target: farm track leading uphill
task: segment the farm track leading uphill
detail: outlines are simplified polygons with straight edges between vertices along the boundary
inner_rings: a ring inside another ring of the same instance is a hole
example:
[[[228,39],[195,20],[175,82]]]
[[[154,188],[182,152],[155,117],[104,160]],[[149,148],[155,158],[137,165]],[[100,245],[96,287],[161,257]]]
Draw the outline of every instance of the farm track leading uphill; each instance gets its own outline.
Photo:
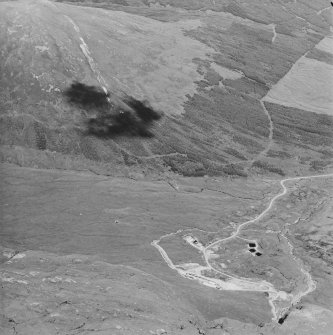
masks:
[[[259,281],[228,274],[215,268],[210,262],[211,249],[224,242],[237,238],[242,229],[246,226],[255,223],[264,217],[272,208],[275,202],[287,194],[288,190],[285,184],[289,182],[317,178],[328,178],[333,177],[333,173],[329,174],[298,177],[287,178],[280,181],[282,191],[271,199],[266,209],[254,218],[243,223],[237,226],[236,230],[227,238],[220,239],[204,247],[201,247],[189,242],[195,248],[200,250],[204,259],[206,266],[201,266],[184,268],[184,264],[179,265],[175,265],[169,257],[167,253],[159,244],[163,239],[180,233],[186,230],[179,230],[174,233],[170,233],[163,236],[159,240],[154,240],[151,244],[158,250],[165,261],[170,268],[177,271],[181,276],[185,278],[199,281],[201,284],[218,289],[226,290],[245,291],[267,292],[269,296],[269,302],[271,306],[273,316],[272,320],[276,322],[282,319],[287,315],[290,308],[299,302],[301,298],[315,290],[316,285],[308,271],[302,266],[302,262],[293,255],[293,247],[287,239],[290,250],[290,255],[299,265],[300,272],[304,275],[307,285],[306,289],[296,294],[289,294],[283,291],[277,291],[272,284],[264,280]],[[228,278],[228,282],[212,277],[208,277],[201,272],[211,271]],[[288,300],[288,305],[279,308],[276,303],[282,300]],[[287,238],[283,235],[286,240]]]

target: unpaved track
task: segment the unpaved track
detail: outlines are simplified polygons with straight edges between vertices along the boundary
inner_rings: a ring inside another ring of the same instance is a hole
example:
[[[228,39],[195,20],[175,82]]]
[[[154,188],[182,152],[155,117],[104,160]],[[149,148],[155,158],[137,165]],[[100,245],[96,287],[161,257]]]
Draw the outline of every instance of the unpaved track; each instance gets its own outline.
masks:
[[[265,281],[258,282],[247,278],[243,278],[225,273],[215,268],[210,262],[209,256],[213,247],[219,244],[232,239],[237,238],[242,229],[246,226],[255,223],[264,217],[272,208],[277,200],[287,194],[288,190],[286,183],[296,181],[317,178],[329,178],[333,177],[333,173],[328,174],[297,177],[286,178],[280,181],[282,191],[271,199],[266,209],[254,218],[238,225],[234,232],[227,238],[220,239],[206,246],[201,250],[206,266],[199,266],[196,271],[191,270],[187,271],[182,267],[174,264],[165,251],[159,244],[163,238],[174,236],[184,230],[178,230],[177,232],[167,234],[156,240],[151,243],[160,253],[167,264],[171,269],[175,270],[182,276],[189,279],[195,279],[204,285],[220,289],[231,290],[266,291],[269,295],[269,302],[271,306],[273,316],[272,320],[276,322],[287,313],[290,308],[299,302],[301,298],[315,290],[316,286],[309,272],[305,270],[299,259],[300,270],[307,279],[307,290],[294,295],[276,290],[273,285]],[[218,285],[217,281],[212,278],[207,277],[201,274],[201,270],[211,270],[231,279],[236,280],[236,287],[231,282],[231,285]],[[280,299],[284,299],[288,297],[290,301],[290,306],[278,309],[274,302]],[[290,253],[293,258],[298,261],[292,253],[294,248],[288,240],[287,241],[290,247]]]
[[[273,142],[274,125],[270,114],[267,109],[264,103],[264,99],[266,96],[259,101],[262,108],[269,122],[269,129],[268,142],[266,146],[263,151],[260,152],[256,157],[249,161],[250,164],[249,165],[246,169],[247,172],[252,166],[254,162],[260,159],[260,157],[266,156],[266,155],[272,146]]]
[[[282,191],[278,194],[272,198],[267,208],[257,216],[255,218],[245,222],[239,225],[232,235],[227,238],[219,240],[207,246],[205,249],[206,250],[211,247],[217,244],[218,243],[231,239],[237,236],[243,227],[249,224],[257,222],[259,220],[270,211],[276,200],[280,198],[285,195],[288,191],[287,187],[285,185],[286,182],[291,181],[296,181],[305,179],[320,178],[326,178],[333,177],[333,173],[331,174],[317,175],[287,178],[280,181],[280,184],[282,188]]]

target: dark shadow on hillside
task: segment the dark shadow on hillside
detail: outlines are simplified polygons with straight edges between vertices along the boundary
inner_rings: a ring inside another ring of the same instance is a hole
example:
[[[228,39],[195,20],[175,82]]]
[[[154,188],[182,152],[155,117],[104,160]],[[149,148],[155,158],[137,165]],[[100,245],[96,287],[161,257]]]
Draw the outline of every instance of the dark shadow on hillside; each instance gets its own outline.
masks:
[[[152,107],[148,105],[148,102],[143,102],[129,96],[128,95],[124,101],[124,102],[135,111],[137,115],[143,122],[147,123],[152,122],[161,118],[161,115],[152,108]]]
[[[100,108],[107,107],[109,94],[106,94],[103,90],[98,87],[94,86],[89,86],[79,82],[74,82],[69,88],[65,90],[64,94],[67,98],[69,102],[73,104],[78,105],[83,108]]]
[[[86,126],[85,133],[88,135],[92,135],[103,138],[111,138],[117,136],[125,136],[154,137],[150,129],[155,121],[161,119],[161,114],[155,111],[147,102],[143,102],[130,96],[121,97],[114,97],[104,93],[100,88],[93,86],[89,86],[75,81],[64,93],[67,98],[68,102],[79,107],[84,109],[88,112],[93,113],[95,117],[88,117],[85,121]]]

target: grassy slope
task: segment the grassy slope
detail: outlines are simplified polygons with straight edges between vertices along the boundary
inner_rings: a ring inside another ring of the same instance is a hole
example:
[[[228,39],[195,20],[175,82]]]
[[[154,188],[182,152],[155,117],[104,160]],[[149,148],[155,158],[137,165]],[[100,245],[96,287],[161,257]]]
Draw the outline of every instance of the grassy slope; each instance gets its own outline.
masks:
[[[213,8],[211,2],[201,3],[204,8],[215,10],[210,12],[197,9],[199,2],[169,2],[173,7],[146,7],[146,3],[127,1],[125,6],[114,8],[110,2],[89,4],[128,12],[141,8],[136,13],[151,19],[146,19],[135,16],[126,16],[123,26],[130,27],[130,20],[159,27],[164,21],[172,31],[177,24],[187,19],[201,20],[201,27],[183,31],[192,41],[200,41],[201,49],[206,43],[210,56],[200,56],[192,60],[200,75],[196,90],[184,99],[185,113],[180,117],[170,117],[166,114],[153,128],[154,137],[150,139],[123,136],[107,140],[83,135],[85,113],[66,103],[61,92],[74,79],[94,85],[98,84],[79,48],[71,42],[76,39],[75,32],[64,18],[63,13],[74,16],[83,31],[93,54],[111,86],[117,84],[108,74],[104,48],[98,49],[97,40],[108,35],[110,45],[118,44],[113,59],[120,64],[119,73],[127,83],[138,82],[148,93],[152,82],[158,88],[158,77],[144,81],[147,72],[138,73],[135,58],[131,57],[127,73],[121,67],[122,55],[140,54],[142,46],[138,45],[119,44],[116,36],[104,23],[97,29],[85,24],[84,17],[98,15],[103,23],[105,15],[97,10],[80,9],[80,16],[75,15],[77,7],[58,5],[57,10],[49,4],[36,2],[36,11],[30,11],[20,22],[32,37],[39,31],[45,32],[36,39],[28,40],[20,29],[12,34],[11,10],[2,10],[2,33],[1,38],[6,62],[1,63],[2,76],[1,80],[2,136],[2,159],[29,166],[91,169],[100,173],[115,174],[130,171],[149,173],[160,173],[168,167],[174,171],[185,175],[224,174],[245,175],[246,161],[254,159],[267,146],[268,121],[259,103],[271,85],[287,72],[292,64],[307,50],[313,47],[327,31],[327,24],[323,18],[309,15],[318,8],[312,8],[307,2],[297,7],[290,4],[285,4],[294,14],[287,13],[277,2],[270,4],[270,10],[256,2],[245,8],[242,4],[216,1],[217,6]],[[265,173],[290,169],[291,163],[295,172],[306,171],[315,163],[295,164],[286,159],[279,161],[272,159],[272,155],[264,158],[272,168],[255,170]],[[239,70],[244,73],[244,77],[237,80],[223,80],[209,65],[213,61],[222,66]],[[275,142],[274,152],[287,152],[284,157],[293,154],[294,146],[289,146],[286,138]],[[276,23],[276,30],[279,34],[275,44],[271,43],[273,33],[267,24]],[[48,51],[36,52],[35,46],[47,42],[52,48]],[[302,162],[313,153],[304,147],[299,149]],[[26,10],[22,4],[16,2],[9,5],[25,14]],[[149,159],[143,158],[157,155],[167,155],[171,153],[183,154]],[[322,157],[315,157],[323,167],[329,163]],[[174,94],[171,90],[163,99],[171,102]],[[133,31],[135,39],[148,38]],[[143,94],[137,86],[131,86],[136,94]],[[296,14],[307,19],[310,23],[295,18]],[[50,84],[59,88],[60,92],[52,91]],[[162,84],[160,91],[164,92],[167,87]],[[183,67],[181,58],[175,61]],[[305,137],[310,138],[312,133],[305,133]],[[321,150],[330,151],[327,145]],[[165,34],[163,44],[169,39]],[[38,21],[33,16],[41,17]],[[224,88],[218,82],[223,82]]]
[[[237,222],[255,214],[252,206],[259,208],[265,205],[264,197],[274,190],[273,183],[266,184],[253,180],[246,184],[239,182],[234,183],[211,180],[178,180],[179,193],[165,182],[134,181],[122,178],[109,178],[92,174],[19,168],[12,165],[2,165],[2,186],[1,208],[4,219],[1,223],[1,244],[5,247],[20,251],[35,250],[65,255],[76,254],[87,255],[112,264],[120,264],[133,267],[155,276],[171,287],[175,294],[180,296],[183,303],[172,300],[170,304],[176,306],[189,305],[188,309],[194,314],[210,320],[224,316],[257,324],[261,322],[270,320],[270,312],[265,295],[251,292],[228,292],[216,291],[180,277],[163,262],[160,255],[149,243],[166,233],[181,229],[194,227],[212,231],[227,227],[230,220]],[[197,185],[199,192],[188,189],[188,183]],[[157,294],[161,286],[151,290]],[[242,184],[242,194],[238,191]],[[255,304],[256,309],[248,308]]]
[[[15,278],[4,280],[2,328],[10,335],[12,322],[16,322],[17,334],[34,334],[42,329],[52,331],[56,326],[61,333],[70,333],[71,329],[84,323],[86,329],[122,326],[124,334],[144,334],[151,330],[164,328],[172,334],[195,334],[198,328],[205,331],[207,335],[214,334],[214,328],[223,326],[232,334],[273,334],[288,334],[292,330],[305,332],[314,328],[325,334],[324,328],[330,318],[332,305],[330,273],[331,258],[329,247],[331,243],[329,218],[330,214],[328,198],[331,185],[325,180],[298,183],[297,187],[291,185],[289,195],[281,200],[263,222],[247,227],[243,234],[260,240],[260,230],[283,228],[287,222],[296,222],[284,231],[293,242],[295,255],[311,266],[311,272],[318,285],[317,290],[303,301],[298,310],[293,311],[281,329],[268,323],[271,315],[265,294],[250,292],[217,291],[182,278],[166,266],[159,253],[150,245],[151,241],[167,233],[186,228],[195,228],[224,233],[230,222],[244,222],[263,210],[269,201],[279,190],[277,182],[254,179],[230,181],[213,178],[181,178],[177,180],[178,192],[166,182],[134,181],[127,178],[110,178],[86,173],[20,168],[13,165],[1,164],[1,186],[3,191],[0,203],[3,219],[0,224],[1,253],[14,251],[26,254],[24,258],[1,264],[0,271],[1,278]],[[276,244],[268,244],[267,238],[260,241],[264,252],[274,252],[275,267],[283,255],[276,237]],[[185,244],[170,243],[170,256],[182,252]],[[311,314],[311,319],[304,323],[304,316]],[[245,275],[253,272],[252,266]],[[7,260],[0,257],[0,263]],[[209,238],[217,236],[210,233]],[[248,262],[241,270],[249,266]]]

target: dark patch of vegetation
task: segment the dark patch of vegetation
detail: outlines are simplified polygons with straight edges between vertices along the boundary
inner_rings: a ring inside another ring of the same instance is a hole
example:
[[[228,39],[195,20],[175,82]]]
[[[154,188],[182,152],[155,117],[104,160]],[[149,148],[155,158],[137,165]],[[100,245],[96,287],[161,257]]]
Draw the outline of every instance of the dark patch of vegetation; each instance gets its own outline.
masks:
[[[323,150],[318,150],[318,152],[322,154],[324,159],[329,159],[333,158],[333,151],[325,149]]]
[[[253,163],[253,167],[258,168],[258,169],[267,171],[278,174],[282,176],[286,176],[285,175],[284,171],[280,168],[274,166],[266,162],[262,161],[256,161]]]
[[[94,117],[89,117],[85,122],[87,127],[86,134],[102,138],[110,138],[121,135],[127,136],[154,137],[150,129],[153,124],[153,122],[161,118],[161,115],[145,102],[140,101],[128,95],[119,102],[119,98],[112,97],[97,87],[93,86],[89,86],[75,81],[64,93],[70,103],[78,106],[86,110],[95,114]]]
[[[276,158],[287,159],[292,157],[293,156],[289,154],[289,153],[285,151],[280,151],[270,150],[267,152],[267,156],[269,157]]]
[[[311,169],[315,170],[316,171],[322,171],[324,168],[332,163],[331,161],[325,161],[317,160],[313,160],[315,161],[311,161],[310,165]]]
[[[247,177],[247,175],[243,170],[243,168],[237,165],[233,164],[228,164],[222,169],[225,174],[232,176]]]
[[[163,159],[166,165],[170,167],[173,172],[178,173],[184,176],[193,177],[201,177],[205,175],[206,174],[206,170],[203,164],[200,162],[193,161],[186,157],[182,156],[177,156],[173,157],[164,157]]]
[[[124,151],[121,152],[124,160],[124,164],[125,162],[126,166],[130,166],[137,165],[138,163],[138,162],[135,157],[131,156]]]
[[[283,145],[284,151],[287,151],[290,156],[298,155],[300,164],[307,165],[311,170],[320,171],[324,170],[331,163],[333,142],[333,134],[332,130],[333,124],[333,116],[322,114],[318,114],[293,108],[267,103],[266,106],[270,113],[274,124],[274,129],[273,138],[275,143]],[[267,156],[274,157],[276,153],[269,151]],[[300,154],[298,153],[301,148]]]
[[[325,51],[314,48],[306,55],[307,58],[311,58],[319,61],[324,62],[328,64],[333,65],[333,59],[331,54]]]
[[[38,122],[34,122],[34,128],[36,136],[36,140],[37,148],[40,150],[45,150],[47,146],[47,141],[44,128],[43,128],[42,124]]]
[[[312,147],[320,147],[327,146],[331,149],[333,142],[333,134],[332,130],[333,124],[333,117],[328,115],[312,113],[294,108],[285,107],[278,105],[267,103],[267,108],[271,114],[275,129],[274,134],[274,139],[281,142],[290,143],[299,147],[304,147],[304,145]]]
[[[205,74],[205,79],[207,82],[209,87],[210,86],[215,86],[219,85],[219,83],[222,79],[220,75],[213,70],[212,70],[208,67]]]
[[[234,135],[233,138],[234,141],[242,145],[247,148],[250,153],[257,153],[264,149],[264,148],[262,145],[250,138],[239,135]]]
[[[240,153],[236,150],[232,148],[227,148],[223,151],[241,160],[246,160],[246,157]]]
[[[236,3],[232,2],[229,5],[225,6],[225,11],[226,11],[236,16],[240,17],[244,19],[248,19],[248,15],[244,9]]]

